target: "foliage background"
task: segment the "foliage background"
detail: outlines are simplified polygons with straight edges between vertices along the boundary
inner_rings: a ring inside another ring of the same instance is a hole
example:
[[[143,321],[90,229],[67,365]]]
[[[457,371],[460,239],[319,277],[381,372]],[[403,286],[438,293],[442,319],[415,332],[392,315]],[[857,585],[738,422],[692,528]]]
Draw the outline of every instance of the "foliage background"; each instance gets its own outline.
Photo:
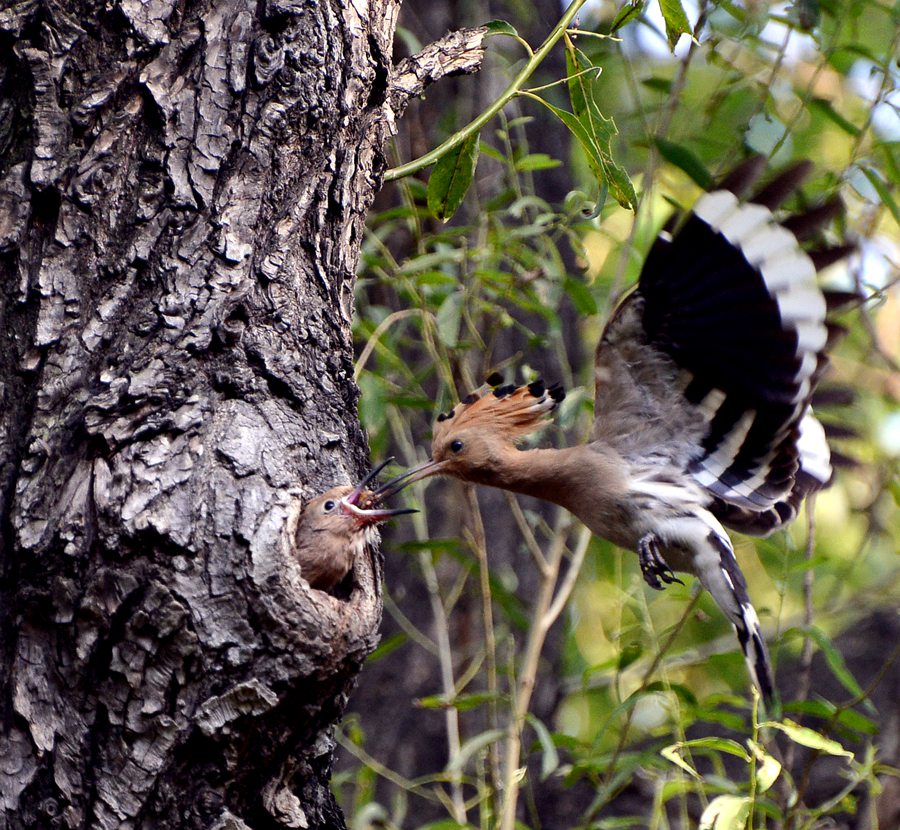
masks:
[[[385,533],[387,589],[383,643],[364,674],[340,739],[346,753],[335,786],[353,826],[494,826],[502,819],[501,781],[522,780],[519,816],[526,827],[694,827],[703,819],[717,827],[898,827],[900,798],[891,765],[900,762],[900,673],[897,660],[900,504],[900,270],[900,95],[897,91],[900,11],[889,3],[804,1],[789,6],[759,2],[684,5],[695,40],[683,35],[671,53],[659,6],[647,3],[610,39],[578,35],[577,45],[603,73],[588,80],[601,109],[619,128],[611,149],[636,186],[639,208],[631,213],[604,195],[578,146],[542,105],[520,96],[483,130],[476,178],[456,216],[448,224],[434,220],[427,207],[425,172],[385,187],[371,221],[358,282],[358,383],[374,459],[394,454],[404,466],[426,457],[432,419],[499,367],[510,381],[559,379],[569,391],[555,426],[539,440],[560,445],[585,439],[591,417],[592,351],[615,299],[637,279],[644,253],[673,205],[690,205],[705,177],[715,178],[751,151],[768,155],[775,169],[804,158],[816,163],[800,204],[840,194],[847,212],[831,236],[857,239],[859,254],[823,274],[829,285],[857,292],[865,301],[839,317],[849,332],[837,350],[828,384],[839,407],[822,408],[842,455],[856,459],[816,501],[815,515],[764,541],[736,536],[737,549],[776,662],[789,730],[755,730],[745,670],[729,624],[691,582],[656,593],[645,587],[634,554],[588,536],[563,510],[506,494],[438,481],[408,495],[424,512]],[[442,85],[406,117],[396,143],[398,163],[430,150],[493,101],[522,65],[523,48],[511,38],[491,37],[488,63],[479,76]],[[504,17],[534,48],[560,16],[555,3],[407,2],[403,6],[397,52],[412,51],[451,28]],[[581,10],[579,28],[607,34],[620,8],[600,1]],[[566,77],[561,43],[528,83],[532,90]],[[565,83],[538,92],[556,107],[570,107]],[[509,738],[510,723],[522,725],[522,760]],[[789,731],[801,720],[812,732]]]

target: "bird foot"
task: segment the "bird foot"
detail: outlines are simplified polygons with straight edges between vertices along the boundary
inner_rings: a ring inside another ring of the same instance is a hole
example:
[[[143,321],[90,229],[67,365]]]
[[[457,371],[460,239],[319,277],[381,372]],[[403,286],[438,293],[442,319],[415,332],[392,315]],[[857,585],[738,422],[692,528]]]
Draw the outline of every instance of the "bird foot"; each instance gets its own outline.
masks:
[[[675,574],[665,561],[659,549],[658,539],[652,534],[647,534],[638,541],[638,552],[641,570],[645,580],[650,587],[656,590],[663,590],[663,583],[668,585],[673,583],[684,584]]]

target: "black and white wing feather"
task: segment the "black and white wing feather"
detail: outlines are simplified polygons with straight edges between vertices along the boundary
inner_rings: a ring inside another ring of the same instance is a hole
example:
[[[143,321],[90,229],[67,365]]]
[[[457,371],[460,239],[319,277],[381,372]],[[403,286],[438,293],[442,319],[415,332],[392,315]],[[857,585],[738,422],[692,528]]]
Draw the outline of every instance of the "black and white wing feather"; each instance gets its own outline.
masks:
[[[804,495],[827,484],[832,474],[827,441],[809,403],[825,365],[832,329],[826,321],[827,299],[816,283],[817,269],[847,253],[847,247],[806,253],[800,243],[836,214],[840,206],[834,202],[779,223],[772,212],[809,171],[809,164],[796,165],[746,202],[739,198],[765,167],[761,159],[753,159],[732,174],[722,188],[703,195],[680,225],[673,221],[659,236],[646,260],[637,289],[622,303],[605,331],[597,352],[597,394],[593,440],[605,441],[630,458],[661,456],[686,472],[711,495],[713,513],[725,523],[750,533],[766,534],[793,518]]]

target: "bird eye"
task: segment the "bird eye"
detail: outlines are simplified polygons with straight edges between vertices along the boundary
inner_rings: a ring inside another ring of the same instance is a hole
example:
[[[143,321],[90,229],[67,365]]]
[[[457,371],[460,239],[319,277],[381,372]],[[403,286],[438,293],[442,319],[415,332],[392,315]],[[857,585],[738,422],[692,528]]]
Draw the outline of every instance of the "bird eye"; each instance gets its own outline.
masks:
[[[336,502],[333,500],[327,500],[323,505],[324,512],[328,513],[332,511],[336,506]]]
[[[460,452],[463,448],[464,444],[460,439],[456,439],[451,442],[449,446],[450,450],[454,453]]]

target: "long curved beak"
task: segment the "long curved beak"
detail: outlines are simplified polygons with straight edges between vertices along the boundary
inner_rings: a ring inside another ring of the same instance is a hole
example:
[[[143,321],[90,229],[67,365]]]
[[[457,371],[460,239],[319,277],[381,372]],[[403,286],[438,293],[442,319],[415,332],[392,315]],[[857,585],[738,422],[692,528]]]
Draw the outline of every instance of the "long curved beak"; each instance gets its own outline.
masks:
[[[396,490],[385,493],[385,484],[371,491],[367,487],[386,466],[392,462],[394,458],[389,458],[372,469],[353,489],[350,493],[340,499],[341,505],[344,511],[366,524],[373,524],[385,521],[396,516],[418,512],[415,508],[400,508],[390,509],[377,506],[388,496],[393,494]],[[366,507],[360,504],[361,499]]]
[[[415,482],[441,473],[446,463],[430,460],[410,469],[381,485],[376,492],[380,499],[385,499],[396,494],[407,486]]]

